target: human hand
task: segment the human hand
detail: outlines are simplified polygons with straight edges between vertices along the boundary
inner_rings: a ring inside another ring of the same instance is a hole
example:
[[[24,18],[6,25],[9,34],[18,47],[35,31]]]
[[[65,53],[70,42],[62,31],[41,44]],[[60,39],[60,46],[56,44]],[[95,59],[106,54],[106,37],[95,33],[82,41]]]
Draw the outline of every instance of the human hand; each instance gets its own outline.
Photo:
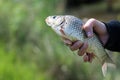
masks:
[[[101,41],[104,47],[104,45],[105,45],[107,41],[109,36],[105,25],[104,23],[93,18],[89,19],[83,26],[83,29],[86,33],[88,38],[92,37],[93,35],[94,37],[93,30],[97,35],[98,37]]]
[[[73,51],[78,50],[78,54],[79,56],[83,56],[84,63],[85,62],[92,62],[93,59],[95,55],[92,53],[86,52],[88,46],[87,42],[84,42],[84,43],[78,40],[73,42],[72,41],[68,39],[63,37],[63,40],[66,45],[70,47],[69,48]]]
[[[93,31],[96,32],[96,33],[104,46],[107,41],[109,36],[106,29],[105,24],[97,20],[92,18],[93,19],[89,19],[83,26],[84,31],[86,32],[87,36],[87,37],[91,38],[90,37],[94,36]],[[87,42],[84,42],[84,43],[80,41],[76,41],[72,42],[71,40],[64,38],[63,39],[64,43],[69,46],[69,47],[72,51],[77,50],[78,50],[78,54],[79,56],[83,56],[84,61],[87,62],[92,62],[92,60],[94,57],[94,53],[92,53],[86,52],[86,51],[88,47],[88,46]]]

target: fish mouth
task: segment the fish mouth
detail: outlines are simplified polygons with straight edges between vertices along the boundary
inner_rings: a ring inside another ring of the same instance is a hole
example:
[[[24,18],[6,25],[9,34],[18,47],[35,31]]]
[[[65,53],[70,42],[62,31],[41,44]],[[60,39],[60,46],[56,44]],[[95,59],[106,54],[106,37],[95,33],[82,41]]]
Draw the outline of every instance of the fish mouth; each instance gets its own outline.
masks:
[[[45,21],[49,27],[50,25],[49,19],[48,16],[45,20]]]

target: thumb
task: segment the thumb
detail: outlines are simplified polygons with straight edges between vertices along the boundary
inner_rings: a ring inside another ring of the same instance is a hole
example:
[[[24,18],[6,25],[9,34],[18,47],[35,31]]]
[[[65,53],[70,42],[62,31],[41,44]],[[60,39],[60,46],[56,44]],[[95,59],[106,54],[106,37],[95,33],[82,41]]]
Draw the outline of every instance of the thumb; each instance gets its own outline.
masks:
[[[84,29],[86,33],[88,38],[92,37],[94,35],[93,32],[94,23],[95,19],[91,19],[93,18],[90,19],[84,24],[83,29]]]
[[[83,28],[85,32],[86,33],[88,38],[91,38],[93,35],[93,27],[89,26],[83,26]]]

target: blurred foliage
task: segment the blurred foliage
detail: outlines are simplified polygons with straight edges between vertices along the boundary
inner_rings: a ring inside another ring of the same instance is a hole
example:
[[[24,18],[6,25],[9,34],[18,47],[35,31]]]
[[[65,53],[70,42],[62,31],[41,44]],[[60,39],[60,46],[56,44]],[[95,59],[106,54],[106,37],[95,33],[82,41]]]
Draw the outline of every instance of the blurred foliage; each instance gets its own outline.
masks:
[[[61,38],[56,35],[45,23],[45,18],[50,15],[56,14],[60,14],[57,12],[62,12],[59,6],[57,9],[58,3],[64,2],[64,0],[12,0],[0,0],[0,80],[111,80],[114,78],[114,80],[118,80],[120,78],[119,76],[119,72],[114,75],[112,77],[110,72],[104,79],[103,78],[101,70],[101,65],[93,62],[91,66],[89,63],[83,63],[82,59],[73,52],[72,52],[65,46],[61,40]],[[58,8],[61,11],[57,11]]]

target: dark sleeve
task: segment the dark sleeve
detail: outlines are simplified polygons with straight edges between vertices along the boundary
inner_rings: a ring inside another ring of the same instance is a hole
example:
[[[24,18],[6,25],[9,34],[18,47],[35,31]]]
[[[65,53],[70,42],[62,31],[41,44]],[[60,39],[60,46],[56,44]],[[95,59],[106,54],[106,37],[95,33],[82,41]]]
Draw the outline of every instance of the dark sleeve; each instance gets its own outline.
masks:
[[[109,23],[104,23],[106,26],[109,36],[109,38],[107,42],[104,47],[109,50],[114,51],[120,52],[120,22],[118,21],[112,20],[114,21],[107,22]]]

